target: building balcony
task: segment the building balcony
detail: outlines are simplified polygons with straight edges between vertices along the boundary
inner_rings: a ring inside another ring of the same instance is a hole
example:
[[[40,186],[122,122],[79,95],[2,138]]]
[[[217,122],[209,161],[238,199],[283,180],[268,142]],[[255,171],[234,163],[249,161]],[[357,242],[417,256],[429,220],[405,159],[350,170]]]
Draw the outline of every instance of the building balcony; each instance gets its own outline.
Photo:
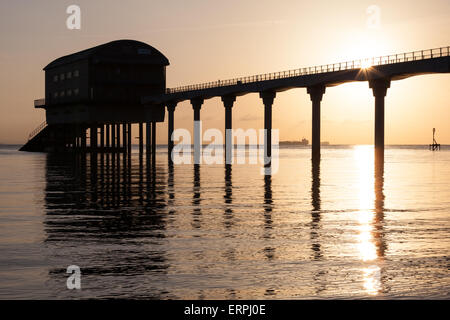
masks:
[[[46,104],[45,98],[40,99],[34,100],[34,107],[37,108],[45,108]]]

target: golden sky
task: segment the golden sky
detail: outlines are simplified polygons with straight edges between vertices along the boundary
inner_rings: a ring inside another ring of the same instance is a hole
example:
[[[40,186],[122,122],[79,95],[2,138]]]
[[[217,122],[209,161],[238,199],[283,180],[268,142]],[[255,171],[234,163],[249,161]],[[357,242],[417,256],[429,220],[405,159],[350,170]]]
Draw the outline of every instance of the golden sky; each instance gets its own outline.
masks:
[[[134,39],[149,43],[167,56],[171,64],[166,71],[168,87],[345,61],[357,58],[385,55],[450,45],[450,0],[410,1],[363,1],[240,0],[216,1],[185,0],[75,1],[34,1],[16,0],[0,2],[0,89],[0,143],[24,143],[29,132],[45,119],[44,111],[33,107],[33,100],[44,96],[44,66],[57,57],[117,39]],[[386,96],[386,144],[426,144],[431,142],[431,129],[436,126],[438,143],[450,144],[450,74],[420,76],[393,82]],[[322,102],[322,140],[338,144],[373,144],[374,100],[367,82],[346,84],[327,89]],[[311,139],[311,103],[305,89],[296,89],[277,94],[273,109],[273,128],[280,129],[280,140]],[[233,128],[263,128],[263,104],[256,93],[237,98],[233,110]],[[224,108],[219,98],[206,100],[201,113],[204,128],[224,128]],[[193,111],[188,101],[179,104],[175,113],[175,127],[192,129]],[[75,3],[81,7],[81,30],[69,30],[66,26],[66,7]],[[366,10],[372,5],[377,5],[380,13],[379,25],[375,29]],[[158,124],[158,143],[167,142],[167,124]]]

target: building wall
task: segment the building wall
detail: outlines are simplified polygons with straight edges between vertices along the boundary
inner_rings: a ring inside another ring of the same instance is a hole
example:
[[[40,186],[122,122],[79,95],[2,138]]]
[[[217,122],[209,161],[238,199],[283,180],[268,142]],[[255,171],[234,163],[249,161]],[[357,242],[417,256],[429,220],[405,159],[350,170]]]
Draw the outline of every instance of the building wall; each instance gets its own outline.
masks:
[[[141,104],[141,97],[153,94],[159,94],[165,92],[165,66],[145,64],[97,64],[85,59],[50,69],[46,71],[46,118],[48,124],[91,123],[110,123],[156,121],[164,121],[164,106],[154,106],[146,107]]]
[[[127,44],[123,46],[119,43],[102,49],[92,54],[83,57],[75,61],[70,61],[70,57],[66,58],[67,64],[54,66],[46,69],[45,83],[46,99],[46,115],[48,124],[75,123],[109,123],[126,122],[164,121],[164,106],[144,106],[141,102],[142,97],[165,92],[166,82],[165,61],[151,55],[151,51]]]
[[[47,70],[46,69],[45,89],[46,105],[51,106],[65,104],[69,104],[82,101],[89,101],[89,64],[87,59],[84,59]]]
[[[164,66],[144,64],[106,64],[95,64],[91,65],[91,85],[93,92],[93,103],[123,104],[125,108],[128,105],[141,105],[141,97],[156,94],[160,94],[165,92],[165,77]]]

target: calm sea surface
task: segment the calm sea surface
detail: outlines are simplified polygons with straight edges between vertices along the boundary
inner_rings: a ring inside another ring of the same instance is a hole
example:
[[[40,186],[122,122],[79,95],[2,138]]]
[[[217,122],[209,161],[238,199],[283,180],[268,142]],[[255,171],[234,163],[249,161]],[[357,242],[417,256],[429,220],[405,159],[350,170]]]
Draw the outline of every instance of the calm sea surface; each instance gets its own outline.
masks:
[[[166,148],[158,148],[157,162],[153,171],[140,166],[136,149],[130,162],[108,156],[98,158],[96,163],[89,158],[17,152],[17,146],[0,146],[0,299],[132,298],[179,299],[292,299],[315,298],[450,298],[450,147],[434,153],[423,146],[387,147],[384,168],[374,165],[372,146],[323,147],[321,164],[311,164],[309,147],[284,147],[280,149],[279,171],[271,176],[261,175],[260,166],[255,164],[213,165],[167,165]],[[81,267],[81,290],[67,290],[68,265]]]

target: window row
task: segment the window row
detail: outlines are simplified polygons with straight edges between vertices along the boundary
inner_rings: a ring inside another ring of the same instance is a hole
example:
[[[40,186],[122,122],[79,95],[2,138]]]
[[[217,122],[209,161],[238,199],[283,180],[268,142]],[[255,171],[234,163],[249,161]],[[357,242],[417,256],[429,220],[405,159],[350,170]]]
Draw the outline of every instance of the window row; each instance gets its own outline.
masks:
[[[55,98],[69,96],[73,96],[71,95],[77,96],[79,93],[79,89],[77,88],[73,89],[69,89],[64,91],[56,92],[53,93],[53,97]]]
[[[54,75],[53,77],[53,81],[55,82],[62,81],[66,79],[71,79],[73,77],[78,77],[79,75],[79,70],[76,70],[72,72],[71,71],[66,73],[62,73],[59,75]]]

